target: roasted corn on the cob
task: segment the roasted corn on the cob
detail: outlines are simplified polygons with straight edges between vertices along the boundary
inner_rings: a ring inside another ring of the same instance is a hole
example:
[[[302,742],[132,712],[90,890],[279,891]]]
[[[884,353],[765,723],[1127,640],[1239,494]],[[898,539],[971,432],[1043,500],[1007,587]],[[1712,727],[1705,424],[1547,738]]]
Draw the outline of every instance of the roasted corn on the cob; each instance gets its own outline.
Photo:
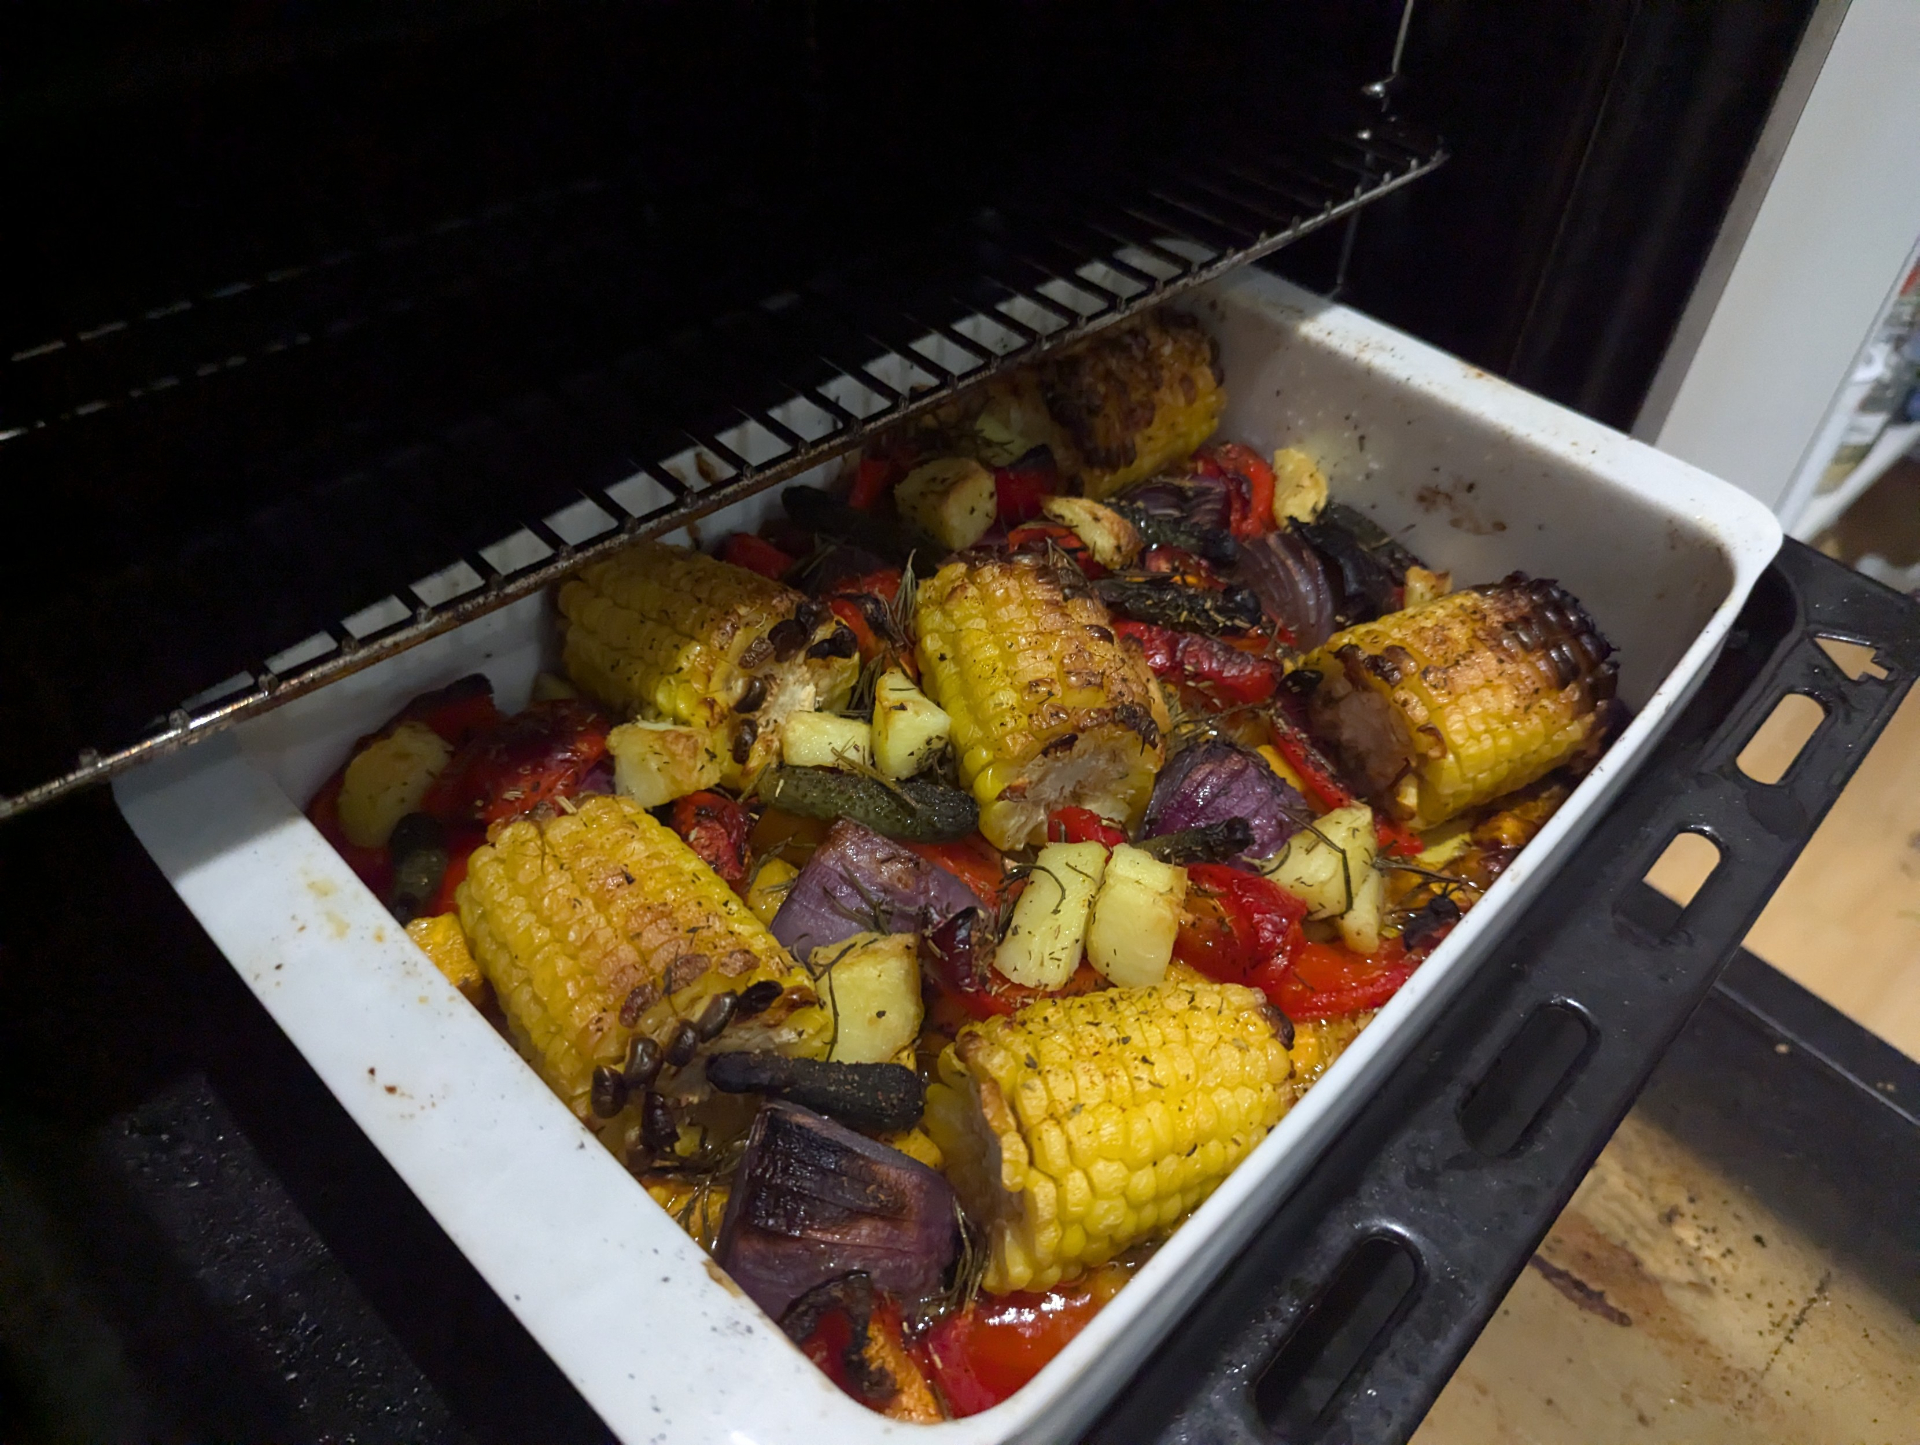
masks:
[[[1306,661],[1322,677],[1309,702],[1311,724],[1365,792],[1419,828],[1431,826],[1543,776],[1592,740],[1617,682],[1611,647],[1579,603],[1555,583],[1515,574],[1501,582],[1450,594],[1426,605],[1363,623],[1336,635]]]
[[[599,700],[638,717],[696,727],[715,739],[724,782],[739,786],[775,756],[783,722],[795,712],[843,706],[858,676],[859,662],[854,634],[821,604],[774,580],[701,554],[655,542],[642,542],[586,569],[559,588],[559,606],[566,619],[564,661],[570,679]]]
[[[916,618],[923,687],[951,719],[951,734],[962,778],[980,805],[980,832],[1004,850],[1040,840],[1048,810],[1067,805],[1085,806],[1114,819],[1138,820],[1163,757],[1164,706],[1138,649],[1117,639],[1104,606],[1082,588],[1069,588],[1049,560],[1031,555],[963,557],[947,564],[919,589]]]
[[[1065,477],[1078,483],[1085,495],[1102,499],[1192,453],[1216,428],[1227,401],[1214,342],[1192,316],[1161,310],[1120,326],[1016,376],[988,405],[1008,408],[1011,431],[1039,431]]]
[[[595,1067],[620,1068],[636,1033],[665,1047],[678,1022],[698,1018],[714,996],[773,980],[783,991],[771,1006],[723,1034],[723,1048],[773,1047],[817,1057],[827,1052],[832,1025],[808,978],[735,894],[678,836],[631,800],[600,795],[559,816],[513,822],[473,855],[457,895],[461,925],[504,1011],[516,1044],[555,1091],[585,1119]]]
[[[990,1255],[983,1283],[987,1291],[1042,1290],[1104,1262],[1135,1243],[1165,1234],[1214,1189],[1279,1119],[1290,1101],[1290,1057],[1276,1029],[1277,1016],[1254,989],[1206,982],[1172,983],[1153,988],[1117,989],[1032,1003],[1014,1016],[968,1025],[939,1058],[939,1081],[928,1090],[926,1123],[965,1207],[986,1232]]]

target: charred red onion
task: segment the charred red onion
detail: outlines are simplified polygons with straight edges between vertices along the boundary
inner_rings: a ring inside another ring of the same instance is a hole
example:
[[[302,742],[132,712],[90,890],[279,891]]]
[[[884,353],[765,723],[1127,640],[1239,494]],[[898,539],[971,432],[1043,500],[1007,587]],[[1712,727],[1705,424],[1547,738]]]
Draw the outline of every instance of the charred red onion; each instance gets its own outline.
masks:
[[[1241,549],[1237,575],[1256,593],[1267,616],[1285,632],[1293,645],[1304,651],[1319,647],[1335,629],[1336,598],[1323,560],[1300,534],[1290,529],[1250,540]]]
[[[776,940],[802,960],[815,948],[833,944],[860,932],[914,932],[934,927],[978,901],[970,888],[955,875],[849,818],[839,820],[794,879],[771,925]]]
[[[957,1208],[952,1190],[940,1175],[911,1158],[795,1105],[770,1103],[757,1115],[733,1184],[715,1253],[719,1263],[759,1306],[778,1321],[807,1290],[853,1271],[864,1271],[878,1288],[905,1300],[934,1293],[958,1248]]]
[[[1304,798],[1256,754],[1220,738],[1199,741],[1175,754],[1158,777],[1140,833],[1144,839],[1189,830],[1238,818],[1246,819],[1251,831],[1251,846],[1245,850],[1245,857],[1270,857],[1301,825],[1298,820],[1310,816]]]

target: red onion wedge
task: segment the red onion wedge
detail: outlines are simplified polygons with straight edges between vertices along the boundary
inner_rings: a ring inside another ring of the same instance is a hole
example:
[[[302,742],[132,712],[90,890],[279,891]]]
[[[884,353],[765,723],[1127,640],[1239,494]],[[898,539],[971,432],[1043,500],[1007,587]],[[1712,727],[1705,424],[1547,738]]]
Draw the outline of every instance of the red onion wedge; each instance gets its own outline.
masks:
[[[1324,561],[1302,536],[1290,528],[1247,541],[1242,546],[1238,563],[1239,577],[1257,594],[1268,617],[1284,630],[1295,647],[1305,651],[1319,647],[1334,631],[1336,600]]]
[[[1310,815],[1303,796],[1254,753],[1222,739],[1205,739],[1177,752],[1159,775],[1140,832],[1145,839],[1220,823],[1231,818],[1244,818],[1251,828],[1252,844],[1245,856],[1256,858],[1271,856],[1301,826],[1298,820]]]
[[[877,1288],[907,1301],[936,1292],[958,1248],[958,1216],[954,1193],[941,1175],[903,1154],[796,1105],[774,1101],[756,1116],[729,1198],[715,1253],[719,1263],[757,1304],[777,1321],[797,1297],[826,1281],[856,1270],[867,1273]]]
[[[802,961],[816,948],[832,944],[861,932],[915,932],[933,928],[979,901],[971,889],[958,877],[894,841],[849,818],[841,818],[794,879],[770,927],[776,939]]]

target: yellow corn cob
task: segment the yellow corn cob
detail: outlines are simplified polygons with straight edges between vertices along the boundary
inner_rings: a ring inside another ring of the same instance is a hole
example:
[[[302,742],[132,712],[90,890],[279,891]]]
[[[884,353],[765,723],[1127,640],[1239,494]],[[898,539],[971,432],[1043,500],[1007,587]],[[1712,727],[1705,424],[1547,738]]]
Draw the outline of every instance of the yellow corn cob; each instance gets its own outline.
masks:
[[[405,928],[411,939],[468,1001],[477,1005],[482,1002],[486,988],[486,981],[468,946],[457,914],[444,914],[412,920]]]
[[[724,782],[738,786],[774,757],[782,724],[791,713],[844,705],[858,676],[859,660],[851,633],[822,606],[778,582],[701,554],[655,542],[643,542],[583,571],[560,587],[558,602],[566,621],[563,656],[568,675],[583,691],[628,714],[700,728],[717,738]],[[844,653],[809,657],[811,651]]]
[[[1190,454],[1215,431],[1226,403],[1214,342],[1193,318],[1176,312],[1157,312],[1114,329],[1034,369],[1033,384],[1054,428],[1053,452],[1064,476],[1076,481],[1087,496],[1102,499]]]
[[[1052,566],[1039,556],[968,557],[949,563],[918,590],[916,621],[923,688],[948,715],[961,776],[981,806],[980,832],[1004,850],[1041,840],[1047,811],[1065,805],[1085,806],[1114,819],[1137,820],[1164,756],[1157,694],[1140,652],[1117,641],[1104,606],[1081,587],[1069,595]]]
[[[1592,737],[1599,723],[1599,705],[1613,696],[1616,675],[1609,645],[1577,601],[1551,581],[1531,581],[1517,574],[1499,583],[1463,591],[1338,633],[1306,661],[1323,676],[1309,703],[1315,730],[1332,743],[1366,790],[1417,827],[1426,828],[1535,780],[1570,758]]]
[[[621,1067],[635,1033],[664,1045],[677,1020],[697,1018],[711,997],[773,979],[786,990],[771,1008],[722,1035],[725,1047],[773,1047],[817,1057],[826,1053],[832,1026],[807,977],[726,884],[674,833],[629,799],[599,796],[556,818],[515,821],[472,855],[466,880],[457,891],[461,925],[505,1013],[514,1041],[545,1080],[582,1118],[588,1117],[592,1070],[598,1065]]]
[[[1115,989],[1031,1003],[1016,1015],[968,1025],[938,1059],[938,1081],[928,1089],[926,1127],[947,1160],[947,1172],[969,1214],[986,1229],[989,1260],[983,1282],[989,1293],[1045,1289],[1105,1262],[1134,1244],[1167,1233],[1208,1195],[1276,1123],[1291,1100],[1289,1054],[1275,1031],[1276,1015],[1257,991],[1234,985],[1182,982],[1141,989]]]

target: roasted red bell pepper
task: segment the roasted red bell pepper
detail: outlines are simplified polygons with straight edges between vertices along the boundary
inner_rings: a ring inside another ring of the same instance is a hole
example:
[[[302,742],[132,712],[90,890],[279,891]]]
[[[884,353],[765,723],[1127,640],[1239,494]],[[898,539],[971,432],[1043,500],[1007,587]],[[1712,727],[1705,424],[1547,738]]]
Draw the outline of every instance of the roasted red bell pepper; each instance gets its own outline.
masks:
[[[502,716],[493,701],[491,680],[480,674],[472,674],[442,688],[415,698],[382,730],[383,735],[404,720],[424,723],[456,749],[478,734],[499,725]]]
[[[486,841],[484,833],[477,830],[449,830],[447,837],[448,864],[438,891],[428,907],[422,910],[424,916],[433,916],[457,911],[457,889],[467,876],[469,862],[473,852]]]
[[[1022,524],[1011,529],[1007,535],[1007,546],[1011,552],[1044,552],[1052,547],[1072,558],[1089,579],[1107,576],[1107,570],[1095,562],[1084,541],[1070,528],[1058,523],[1042,521]]]
[[[1187,866],[1188,886],[1182,926],[1174,946],[1174,958],[1220,982],[1251,983],[1257,970],[1272,963],[1284,964],[1305,942],[1299,926],[1309,906],[1265,877],[1222,864],[1191,864]]]
[[[957,1417],[973,1416],[1005,1400],[1027,1383],[1087,1325],[1124,1282],[1124,1274],[1109,1267],[1086,1280],[1042,1293],[1018,1292],[996,1297],[980,1296],[970,1307],[939,1322],[918,1344],[915,1350],[927,1375],[936,1382]]]
[[[1128,842],[1126,831],[1090,809],[1079,807],[1064,807],[1053,810],[1047,817],[1046,836],[1048,842],[1098,842],[1109,848]]]
[[[903,460],[892,456],[868,454],[862,456],[856,465],[852,486],[848,496],[849,505],[859,510],[872,510],[889,496],[896,483],[906,474],[907,468]]]
[[[727,537],[719,550],[719,560],[738,566],[774,580],[779,580],[793,567],[795,559],[763,538],[744,532],[735,532]]]
[[[969,908],[923,936],[920,954],[923,978],[934,985],[932,1021],[936,1028],[955,1030],[968,1021],[1009,1015],[1038,998],[1076,995],[1104,987],[1103,978],[1083,961],[1060,990],[1042,991],[1014,984],[992,966],[995,939],[991,913]]]
[[[542,804],[573,793],[606,753],[610,719],[593,705],[577,698],[537,702],[473,738],[458,750],[425,796],[421,808],[450,826],[475,825],[483,827],[523,815]]]
[[[1268,658],[1232,646],[1216,638],[1118,617],[1111,624],[1117,635],[1139,640],[1149,667],[1160,679],[1197,690],[1219,707],[1263,703],[1273,698],[1281,676],[1279,665]]]
[[[1244,540],[1274,530],[1273,506],[1275,479],[1270,465],[1251,449],[1236,443],[1208,443],[1194,458],[1193,467],[1199,474],[1224,478],[1234,484],[1230,490],[1230,530],[1235,537]]]
[[[738,802],[712,791],[699,791],[676,800],[671,813],[671,826],[721,878],[732,884],[746,878],[754,820]]]
[[[1037,451],[1008,466],[994,469],[998,523],[1009,530],[1040,515],[1044,499],[1061,491],[1061,480],[1050,453]]]
[[[1383,1006],[1413,974],[1419,961],[1408,957],[1399,940],[1393,938],[1372,955],[1361,955],[1338,945],[1307,942],[1297,948],[1290,960],[1261,967],[1249,981],[1266,992],[1271,1002],[1293,1020],[1320,1020]]]
[[[1356,801],[1355,795],[1337,776],[1332,766],[1309,738],[1285,717],[1276,712],[1269,717],[1269,729],[1273,745],[1300,778],[1310,798],[1323,812],[1346,806]],[[1382,852],[1413,858],[1425,849],[1425,843],[1414,830],[1376,808],[1373,812],[1377,848]]]
[[[990,912],[998,909],[1005,868],[1003,856],[979,834],[975,833],[954,842],[938,843],[903,842],[902,846],[951,873],[968,886]]]

